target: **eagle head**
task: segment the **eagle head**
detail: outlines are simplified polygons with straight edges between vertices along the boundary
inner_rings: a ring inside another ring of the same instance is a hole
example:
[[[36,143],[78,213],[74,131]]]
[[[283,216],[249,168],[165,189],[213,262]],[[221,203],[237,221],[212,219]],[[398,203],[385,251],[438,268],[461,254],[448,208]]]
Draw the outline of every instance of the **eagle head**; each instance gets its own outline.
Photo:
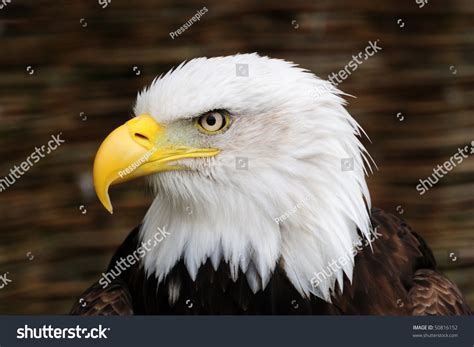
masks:
[[[351,280],[354,263],[353,245],[361,236],[367,238],[371,231],[369,214],[370,198],[365,179],[368,155],[360,141],[361,129],[344,107],[343,93],[324,80],[290,62],[252,54],[238,54],[232,56],[194,59],[155,79],[150,86],[138,94],[134,111],[136,116],[112,132],[99,147],[94,164],[94,184],[99,199],[110,213],[112,208],[108,193],[109,186],[147,175],[156,196],[144,219],[140,232],[142,240],[151,239],[158,229],[166,226],[169,236],[146,254],[142,262],[147,274],[162,281],[178,261],[183,260],[191,277],[196,278],[200,266],[209,261],[217,268],[222,261],[228,265],[233,279],[245,275],[253,292],[264,289],[276,267],[280,267],[302,296],[315,295],[328,301],[337,284],[342,288],[344,274]],[[310,279],[339,256],[349,260],[316,286]]]

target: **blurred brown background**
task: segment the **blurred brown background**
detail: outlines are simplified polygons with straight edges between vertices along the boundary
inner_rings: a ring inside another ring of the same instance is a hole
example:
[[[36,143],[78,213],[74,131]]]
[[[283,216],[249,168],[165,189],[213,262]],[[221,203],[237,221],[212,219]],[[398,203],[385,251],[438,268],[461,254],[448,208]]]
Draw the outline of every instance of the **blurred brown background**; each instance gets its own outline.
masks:
[[[349,100],[348,108],[373,140],[366,145],[380,168],[369,179],[374,205],[403,216],[430,244],[443,271],[460,286],[474,308],[474,158],[468,158],[422,197],[415,189],[419,179],[430,175],[433,168],[447,160],[461,147],[474,140],[474,8],[472,0],[431,1],[420,9],[416,1],[308,0],[287,2],[238,0],[226,1],[137,1],[113,0],[103,9],[97,1],[37,1],[13,0],[0,11],[0,179],[9,174],[10,168],[22,162],[39,146],[47,143],[51,135],[62,132],[66,143],[35,165],[11,187],[0,193],[0,276],[7,271],[12,282],[0,290],[0,314],[65,314],[77,298],[104,270],[114,250],[132,228],[140,222],[151,202],[143,181],[112,188],[115,214],[110,216],[99,203],[92,190],[91,171],[94,154],[102,139],[114,128],[129,118],[137,92],[156,76],[182,61],[196,57],[253,52],[294,61],[326,79],[329,73],[339,71],[371,41],[379,40],[383,50],[361,66],[339,87],[358,98]],[[168,33],[178,29],[205,5],[209,12],[183,34],[173,41]]]

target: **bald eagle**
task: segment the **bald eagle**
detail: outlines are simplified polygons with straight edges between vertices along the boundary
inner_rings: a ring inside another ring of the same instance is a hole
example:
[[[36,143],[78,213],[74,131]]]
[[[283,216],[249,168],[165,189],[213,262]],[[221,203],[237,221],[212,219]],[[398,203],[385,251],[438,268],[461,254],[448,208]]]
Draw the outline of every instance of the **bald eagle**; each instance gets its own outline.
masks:
[[[114,255],[107,270],[81,297],[70,313],[80,315],[179,314],[330,314],[405,315],[469,315],[470,310],[458,288],[438,270],[432,253],[422,238],[401,219],[372,207],[365,178],[373,162],[359,139],[364,132],[345,108],[344,94],[328,82],[290,62],[252,54],[239,54],[233,56],[192,59],[154,80],[151,85],[138,94],[134,110],[136,116],[112,132],[101,145],[96,155],[93,171],[95,189],[99,199],[109,212],[113,211],[108,192],[109,186],[147,175],[156,196],[141,225],[132,231]]]

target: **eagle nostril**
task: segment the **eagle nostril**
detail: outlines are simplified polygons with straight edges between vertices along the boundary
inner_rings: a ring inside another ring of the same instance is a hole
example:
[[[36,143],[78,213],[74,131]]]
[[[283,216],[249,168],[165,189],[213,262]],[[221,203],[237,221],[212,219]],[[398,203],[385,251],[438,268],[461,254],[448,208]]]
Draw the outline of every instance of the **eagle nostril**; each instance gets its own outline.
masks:
[[[141,139],[146,140],[150,141],[149,140],[149,139],[148,137],[144,135],[139,133],[135,133],[134,136]]]

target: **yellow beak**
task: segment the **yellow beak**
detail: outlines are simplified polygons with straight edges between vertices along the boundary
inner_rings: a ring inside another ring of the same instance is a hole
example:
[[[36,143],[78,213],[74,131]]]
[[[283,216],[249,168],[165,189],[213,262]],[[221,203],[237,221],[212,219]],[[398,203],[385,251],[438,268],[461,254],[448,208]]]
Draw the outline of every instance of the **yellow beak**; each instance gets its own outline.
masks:
[[[150,115],[142,115],[132,119],[116,129],[104,140],[97,152],[94,163],[93,176],[95,191],[100,201],[109,212],[114,213],[108,192],[110,185],[124,182],[139,177],[163,171],[186,169],[182,166],[171,164],[177,160],[187,158],[208,157],[217,155],[220,151],[214,148],[194,148],[189,146],[170,143],[167,135],[166,128],[158,123]]]

